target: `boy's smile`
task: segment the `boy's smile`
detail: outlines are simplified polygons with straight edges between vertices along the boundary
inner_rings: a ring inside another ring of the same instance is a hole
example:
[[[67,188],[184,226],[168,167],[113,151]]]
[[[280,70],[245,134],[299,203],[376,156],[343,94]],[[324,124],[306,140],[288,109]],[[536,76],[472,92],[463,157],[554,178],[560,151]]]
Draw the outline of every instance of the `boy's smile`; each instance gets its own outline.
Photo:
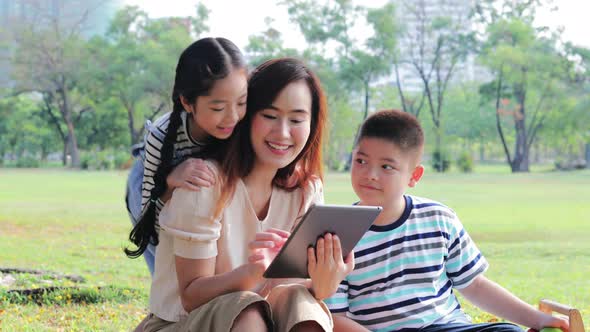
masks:
[[[351,180],[353,188],[360,200],[360,204],[365,205],[382,206],[385,212],[395,212],[399,210],[403,211],[405,203],[403,196],[407,188],[415,185],[422,175],[423,169],[422,165],[417,165],[419,158],[416,153],[409,151],[403,151],[395,144],[384,139],[371,137],[366,137],[361,139],[353,152],[353,160],[351,168]]]

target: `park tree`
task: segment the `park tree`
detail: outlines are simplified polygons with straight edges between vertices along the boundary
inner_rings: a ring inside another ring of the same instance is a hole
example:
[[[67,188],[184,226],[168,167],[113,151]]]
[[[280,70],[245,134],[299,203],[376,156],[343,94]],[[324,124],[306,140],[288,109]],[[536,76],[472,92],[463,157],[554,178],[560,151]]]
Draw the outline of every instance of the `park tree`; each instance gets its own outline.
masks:
[[[52,152],[55,145],[59,143],[59,138],[55,131],[47,124],[51,122],[45,109],[45,101],[39,100],[38,96],[21,94],[17,96],[7,97],[0,99],[0,165],[5,154],[8,154],[15,158],[18,166],[22,160],[36,161],[34,163],[28,162],[19,166],[30,167],[34,166],[38,163],[38,159],[45,160],[50,152]]]
[[[360,124],[368,115],[371,105],[372,86],[391,73],[391,58],[396,46],[398,26],[392,18],[395,12],[394,4],[389,3],[380,8],[368,8],[353,5],[352,0],[334,0],[319,4],[309,0],[287,0],[282,3],[287,7],[291,21],[298,26],[308,45],[302,56],[314,67],[328,93],[328,100],[330,107],[330,132],[328,138],[329,150],[327,154],[329,167],[338,169],[347,168],[350,163],[352,142]],[[372,30],[362,35],[368,37],[359,41],[356,36],[359,28]]]
[[[590,168],[590,49],[570,43],[565,44],[566,55],[571,62],[570,74],[567,80],[567,88],[568,92],[563,101],[564,106],[544,128],[541,134],[546,135],[552,135],[556,146],[562,147],[568,144],[573,150],[580,149],[580,154],[573,153],[570,158],[575,160],[566,160],[566,163],[576,163],[580,166],[579,159],[584,160],[586,167]],[[564,111],[565,108],[570,111]]]
[[[486,151],[488,146],[493,142],[496,137],[494,122],[493,107],[487,102],[481,102],[478,86],[477,82],[464,82],[452,86],[448,90],[443,112],[446,124],[444,133],[446,137],[453,139],[460,144],[462,150],[469,151],[476,145],[480,161],[486,160]]]
[[[492,81],[483,85],[480,90],[482,95],[493,103],[496,116],[496,126],[507,162],[513,172],[529,172],[529,154],[531,147],[538,138],[539,131],[548,120],[555,117],[554,113],[564,111],[561,98],[567,95],[567,87],[564,80],[569,71],[570,63],[556,48],[556,36],[547,36],[545,28],[535,28],[533,24],[535,9],[539,2],[516,3],[507,1],[500,10],[493,6],[478,8],[480,20],[485,22],[486,26],[480,58],[493,77]],[[510,150],[507,137],[514,136],[514,147]],[[506,132],[510,123],[513,128],[512,134]]]
[[[83,36],[83,28],[89,9],[74,19],[69,16],[67,21],[61,16],[41,11],[34,12],[34,6],[30,6],[29,15],[35,19],[20,20],[20,25],[14,28],[15,50],[12,59],[15,93],[38,93],[50,100],[57,110],[58,118],[65,129],[66,134],[64,143],[71,158],[71,167],[80,167],[80,158],[75,121],[81,113],[89,110],[84,97],[80,95],[78,88],[81,64],[88,55]]]
[[[266,29],[258,34],[252,35],[248,37],[248,43],[244,50],[246,55],[249,60],[250,66],[254,68],[266,61],[273,58],[284,57],[302,57],[294,48],[285,48],[281,32],[273,27],[274,19],[267,17],[265,19]]]
[[[448,4],[444,0],[436,5],[436,10],[432,9],[433,3],[423,0],[402,3],[400,10],[404,15],[403,21],[411,21],[413,25],[402,27],[400,35],[400,47],[392,58],[398,93],[403,110],[418,116],[425,105],[428,110],[433,124],[435,140],[435,152],[444,159],[444,152],[442,140],[444,129],[443,122],[444,118],[443,113],[445,100],[450,83],[460,68],[460,64],[466,60],[473,44],[473,33],[470,27],[469,8],[457,8]],[[414,76],[419,78],[420,84],[416,87],[405,85],[402,76],[403,72],[410,73]]]
[[[116,13],[105,36],[93,38],[89,43],[91,57],[85,71],[86,83],[85,88],[96,101],[114,99],[125,110],[130,145],[140,142],[143,132],[145,119],[152,119],[162,110],[170,105],[169,97],[173,82],[174,67],[181,52],[196,38],[208,29],[206,23],[208,12],[204,5],[198,5],[196,17],[172,17],[157,19],[150,18],[145,12],[134,6],[126,7]]]
[[[391,58],[396,46],[397,39],[397,26],[392,18],[395,12],[394,4],[389,3],[381,8],[370,9],[359,6],[354,6],[351,0],[338,0],[330,1],[320,5],[310,0],[287,0],[283,2],[287,6],[291,21],[297,23],[308,44],[317,47],[322,54],[332,51],[336,52],[337,62],[337,71],[344,84],[352,91],[361,90],[364,102],[363,113],[363,119],[367,117],[369,110],[371,85],[391,72]],[[365,20],[368,27],[372,28],[372,34],[365,40],[358,41],[354,36],[354,26]]]

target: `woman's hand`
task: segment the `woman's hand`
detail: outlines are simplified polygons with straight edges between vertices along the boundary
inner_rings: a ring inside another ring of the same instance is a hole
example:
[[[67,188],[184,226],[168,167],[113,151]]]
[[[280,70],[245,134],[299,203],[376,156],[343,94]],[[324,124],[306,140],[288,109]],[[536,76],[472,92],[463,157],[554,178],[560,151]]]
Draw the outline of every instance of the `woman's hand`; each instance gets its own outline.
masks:
[[[173,169],[166,179],[169,190],[172,190],[176,188],[183,188],[194,191],[198,191],[200,187],[209,187],[215,184],[215,177],[213,172],[202,159],[193,158],[189,158]]]
[[[257,233],[254,240],[249,243],[249,248],[252,250],[249,258],[260,258],[260,262],[264,265],[265,271],[274,259],[285,243],[290,235],[288,231],[272,228],[266,231]]]
[[[328,233],[322,238],[318,239],[316,246],[316,251],[312,247],[308,248],[308,272],[311,278],[312,286],[312,292],[316,299],[321,300],[329,297],[336,292],[340,283],[354,268],[354,254],[352,251],[344,260],[342,256],[342,250],[340,241],[337,235],[333,235]]]

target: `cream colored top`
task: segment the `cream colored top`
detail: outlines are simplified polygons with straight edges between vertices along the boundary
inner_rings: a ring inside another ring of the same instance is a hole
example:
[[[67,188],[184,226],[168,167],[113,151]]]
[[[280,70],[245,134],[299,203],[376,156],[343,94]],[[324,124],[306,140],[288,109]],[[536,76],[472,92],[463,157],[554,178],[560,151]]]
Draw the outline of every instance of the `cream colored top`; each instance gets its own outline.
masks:
[[[175,189],[172,196],[163,208],[159,217],[160,229],[155,261],[155,267],[150,294],[150,311],[162,319],[176,322],[187,314],[181,303],[175,264],[175,255],[192,259],[203,259],[216,257],[215,274],[228,272],[246,263],[249,252],[248,243],[253,240],[257,232],[271,228],[275,228],[291,231],[312,203],[323,203],[322,183],[318,180],[310,184],[305,188],[289,192],[275,187],[272,191],[268,212],[264,220],[259,220],[253,208],[245,185],[242,180],[238,180],[235,193],[217,220],[213,216],[215,206],[220,194],[219,184],[196,192],[183,189]],[[208,163],[217,176],[219,172],[214,164]]]

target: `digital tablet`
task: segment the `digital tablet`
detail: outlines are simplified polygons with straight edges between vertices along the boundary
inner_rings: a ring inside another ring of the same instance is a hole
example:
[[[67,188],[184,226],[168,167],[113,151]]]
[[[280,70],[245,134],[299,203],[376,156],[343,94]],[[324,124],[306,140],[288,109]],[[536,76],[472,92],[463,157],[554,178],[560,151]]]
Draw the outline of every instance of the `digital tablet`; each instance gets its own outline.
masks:
[[[382,207],[371,206],[313,205],[305,214],[275,258],[264,273],[264,278],[309,278],[307,267],[307,247],[316,245],[317,238],[327,233],[337,234],[341,242],[343,257],[347,256],[369,228],[381,211]]]

